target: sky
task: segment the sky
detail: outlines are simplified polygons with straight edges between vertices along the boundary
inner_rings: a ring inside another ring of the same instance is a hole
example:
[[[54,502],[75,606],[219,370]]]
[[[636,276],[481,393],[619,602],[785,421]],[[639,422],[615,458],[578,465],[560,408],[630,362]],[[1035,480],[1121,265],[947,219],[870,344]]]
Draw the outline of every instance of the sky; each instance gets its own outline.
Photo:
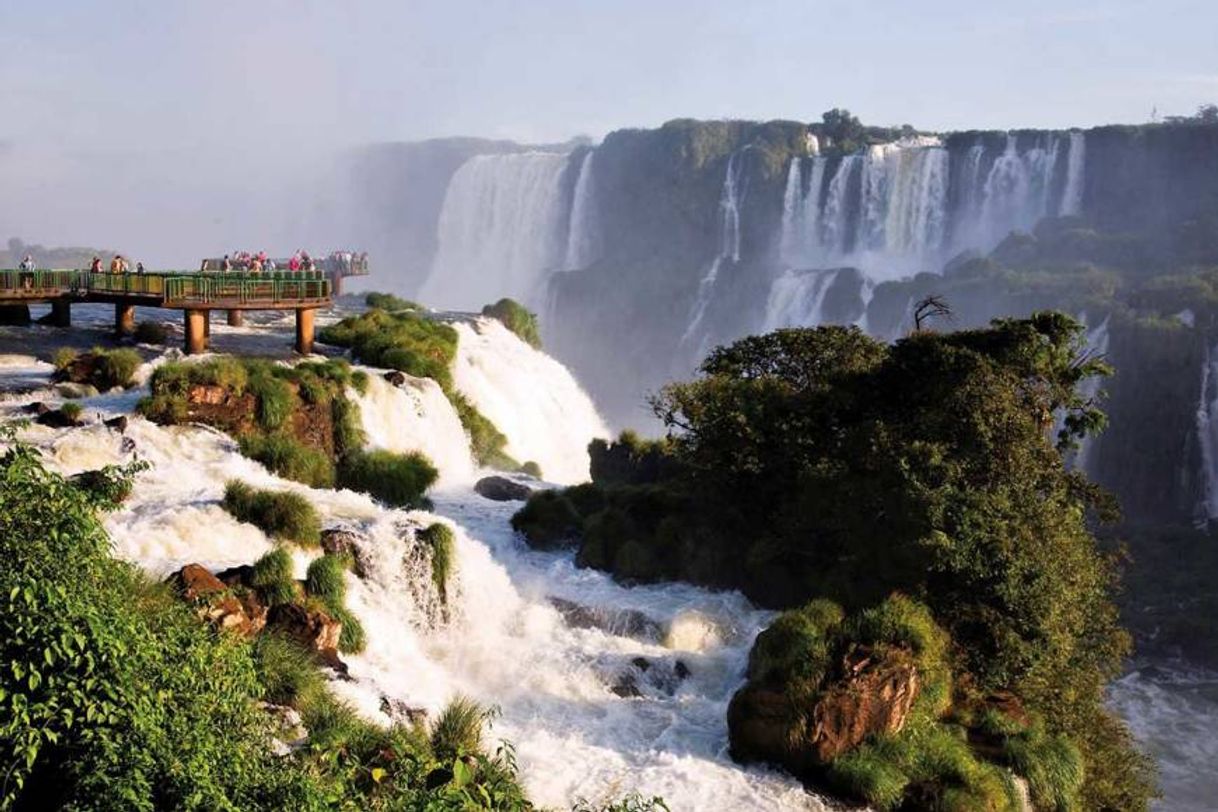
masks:
[[[1148,121],[1152,114],[1187,114],[1218,96],[1218,3],[1208,0],[990,3],[954,0],[907,2],[744,0],[582,2],[578,0],[428,0],[155,0],[0,0],[0,200],[24,194],[23,208],[0,202],[0,235],[17,230],[57,243],[64,223],[82,240],[99,236],[76,224],[93,220],[99,232],[118,224],[97,198],[165,191],[205,197],[235,183],[254,190],[232,212],[275,205],[294,180],[316,171],[336,149],[378,141],[466,134],[551,143],[582,134],[598,138],[614,128],[654,126],[676,117],[816,120],[829,107],[847,107],[868,124],[911,124],[923,130],[1073,126]],[[52,196],[62,205],[33,207]]]

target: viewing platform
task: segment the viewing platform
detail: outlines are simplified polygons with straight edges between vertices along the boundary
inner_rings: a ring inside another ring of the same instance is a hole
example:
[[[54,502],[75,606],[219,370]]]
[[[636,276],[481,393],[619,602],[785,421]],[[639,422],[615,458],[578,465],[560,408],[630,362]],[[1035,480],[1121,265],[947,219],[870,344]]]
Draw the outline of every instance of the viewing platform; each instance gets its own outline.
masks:
[[[204,273],[171,271],[115,274],[73,270],[0,270],[0,305],[50,303],[52,325],[67,327],[71,324],[70,308],[73,303],[112,303],[115,307],[115,332],[121,336],[134,333],[136,305],[184,311],[185,352],[198,353],[207,350],[211,310],[227,310],[229,325],[240,326],[244,310],[294,310],[296,314],[296,350],[303,354],[313,351],[315,310],[332,304],[332,283],[323,271],[252,273]]]

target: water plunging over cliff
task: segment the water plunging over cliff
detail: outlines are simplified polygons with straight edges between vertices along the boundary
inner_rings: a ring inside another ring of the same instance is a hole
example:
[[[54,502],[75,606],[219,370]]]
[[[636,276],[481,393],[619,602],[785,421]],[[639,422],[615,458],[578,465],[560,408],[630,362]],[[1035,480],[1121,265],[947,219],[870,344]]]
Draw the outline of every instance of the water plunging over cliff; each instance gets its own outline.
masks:
[[[718,234],[719,246],[718,251],[700,281],[695,300],[691,309],[688,324],[681,340],[682,345],[692,344],[703,332],[703,322],[715,288],[723,262],[739,263],[741,254],[741,232],[740,207],[747,188],[742,183],[744,162],[740,159],[743,151],[738,151],[729,156],[719,203],[720,220]],[[699,345],[697,355],[701,355],[704,348]]]
[[[563,270],[583,268],[596,259],[598,250],[598,213],[595,197],[594,162],[595,150],[589,150],[582,160],[574,189]]]
[[[531,152],[475,156],[462,165],[451,179],[440,214],[437,236],[438,246],[429,276],[419,295],[432,306],[467,309],[506,296],[529,302],[539,298],[546,273],[562,265],[567,249],[568,204],[562,181],[568,162],[567,153]]]

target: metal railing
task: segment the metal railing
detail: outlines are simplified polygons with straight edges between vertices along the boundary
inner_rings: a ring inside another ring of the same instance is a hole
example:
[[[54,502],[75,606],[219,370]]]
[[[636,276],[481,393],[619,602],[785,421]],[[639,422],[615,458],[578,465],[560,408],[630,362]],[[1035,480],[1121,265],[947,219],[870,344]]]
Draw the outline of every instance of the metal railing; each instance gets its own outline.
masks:
[[[259,303],[286,304],[326,300],[331,296],[330,282],[322,272],[220,273],[164,272],[137,274],[94,273],[75,270],[0,270],[0,299],[13,299],[69,296],[82,297],[92,294],[151,297],[159,298],[167,306],[221,302],[255,305]]]

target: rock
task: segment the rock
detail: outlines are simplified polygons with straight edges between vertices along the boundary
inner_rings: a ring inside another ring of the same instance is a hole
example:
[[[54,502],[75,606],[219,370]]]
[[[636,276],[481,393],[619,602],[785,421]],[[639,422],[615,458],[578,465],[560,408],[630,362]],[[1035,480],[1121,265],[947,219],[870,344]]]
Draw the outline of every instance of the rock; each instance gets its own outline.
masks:
[[[320,609],[308,609],[298,604],[280,604],[271,608],[268,618],[268,625],[298,641],[308,649],[314,652],[322,663],[336,670],[341,674],[346,675],[348,666],[339,658],[337,649],[342,627],[341,622]]]
[[[193,384],[187,392],[187,402],[193,405],[205,404],[210,405],[221,405],[227,400],[228,391],[224,386],[204,384]]]
[[[246,637],[253,637],[266,626],[267,610],[258,600],[254,592],[244,592],[239,596],[235,595],[224,582],[199,564],[188,564],[167,579],[184,599],[197,604],[199,616],[220,628],[229,630]]]
[[[856,645],[843,657],[841,676],[818,691],[811,706],[772,686],[750,683],[734,696],[727,712],[732,756],[741,761],[765,761],[779,764],[801,777],[859,745],[867,736],[899,733],[903,728],[922,684],[911,653],[903,649],[878,650]]]
[[[613,635],[648,641],[659,641],[663,636],[663,626],[638,610],[600,607],[591,607],[558,597],[550,597],[549,601],[563,616],[568,625],[574,628],[596,628]]]
[[[676,660],[674,667],[674,674],[679,680],[683,680],[687,678],[691,675],[691,671],[684,661],[680,660]]]
[[[82,399],[96,396],[100,393],[97,387],[86,383],[64,382],[56,385],[55,390],[59,396],[68,399]]]
[[[80,420],[71,418],[61,410],[49,410],[39,414],[35,422],[42,425],[54,428],[62,428],[75,427],[82,424]]]
[[[645,658],[640,656],[632,659],[630,663],[645,673],[651,667],[651,663]]]
[[[428,717],[428,712],[426,708],[410,705],[403,701],[398,699],[382,696],[380,704],[380,711],[388,716],[394,724],[413,725],[426,723]]]
[[[307,743],[309,734],[303,723],[302,717],[296,709],[286,706],[262,702],[257,706],[268,714],[274,722],[274,736],[272,742],[272,750],[276,756],[286,756]]]
[[[501,476],[489,476],[478,480],[475,485],[475,491],[485,498],[495,501],[526,501],[534,491],[529,486]]]
[[[21,410],[24,413],[39,416],[43,415],[51,411],[50,407],[40,401],[24,405]]]
[[[30,313],[28,305],[22,304],[15,305],[0,305],[0,325],[5,326],[25,326],[30,324],[31,320]]]
[[[360,532],[348,527],[337,527],[323,530],[321,537],[321,547],[325,553],[339,555],[349,555],[352,562],[352,572],[359,578],[367,578],[367,570],[361,556],[359,542],[365,538]]]
[[[252,579],[254,568],[250,565],[242,565],[227,569],[215,573],[215,577],[231,588],[241,586],[252,588]]]
[[[120,433],[125,433],[129,424],[129,418],[125,415],[119,415],[119,416],[103,421],[105,426]]]
[[[630,673],[626,673],[621,676],[609,690],[620,698],[632,698],[641,697],[642,693],[638,687],[637,680],[634,674]]]
[[[87,470],[69,477],[69,481],[75,486],[104,501],[115,508],[120,505],[132,494],[133,484],[128,480],[121,483],[104,470]]]
[[[403,372],[396,370],[391,370],[384,373],[383,378],[392,385],[399,387],[407,383],[407,376]]]

